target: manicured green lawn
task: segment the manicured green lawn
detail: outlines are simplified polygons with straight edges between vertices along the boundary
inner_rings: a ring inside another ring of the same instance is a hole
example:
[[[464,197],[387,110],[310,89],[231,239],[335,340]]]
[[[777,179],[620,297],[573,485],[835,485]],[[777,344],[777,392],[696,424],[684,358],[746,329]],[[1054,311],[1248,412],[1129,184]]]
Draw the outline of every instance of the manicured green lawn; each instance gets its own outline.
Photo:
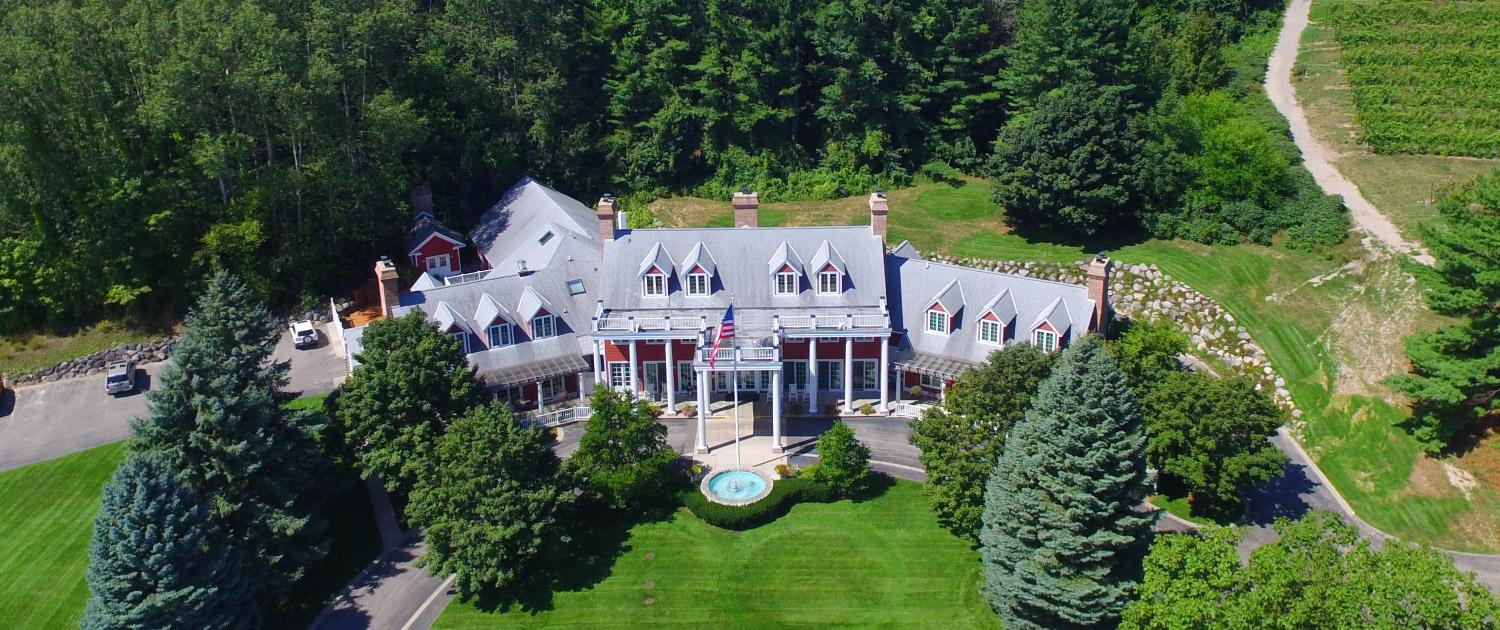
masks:
[[[584,590],[556,593],[552,611],[487,613],[470,604],[453,602],[438,620],[434,628],[744,628],[822,627],[943,628],[1000,628],[999,621],[978,593],[980,563],[968,544],[939,527],[918,484],[898,480],[884,495],[869,501],[798,505],[776,522],[738,534],[709,526],[681,511],[670,521],[637,526],[603,581]]]
[[[124,441],[0,473],[0,560],[0,618],[6,628],[76,628],[88,596],[84,575],[88,560],[87,551],[103,485],[111,478],[124,452]]]

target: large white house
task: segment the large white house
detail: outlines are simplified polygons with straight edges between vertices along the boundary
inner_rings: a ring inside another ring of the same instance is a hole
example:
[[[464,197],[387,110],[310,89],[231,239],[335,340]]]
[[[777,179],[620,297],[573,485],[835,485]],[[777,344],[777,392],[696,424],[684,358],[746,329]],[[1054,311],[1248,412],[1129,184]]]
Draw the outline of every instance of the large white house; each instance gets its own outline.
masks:
[[[480,377],[500,396],[523,408],[585,397],[597,383],[664,403],[671,414],[696,406],[700,450],[705,448],[703,425],[710,402],[730,393],[737,374],[739,392],[769,400],[775,447],[780,448],[783,408],[855,410],[856,401],[868,401],[883,414],[903,392],[916,386],[937,394],[1003,344],[1032,343],[1050,351],[1106,324],[1109,259],[1092,262],[1086,285],[1075,285],[925,261],[908,242],[889,247],[886,240],[887,201],[879,190],[869,196],[870,226],[806,227],[759,227],[757,194],[746,190],[734,195],[735,228],[624,229],[625,218],[607,194],[592,209],[528,177],[509,190],[470,234],[482,271],[445,277],[424,273],[403,293],[391,262],[376,263],[384,316],[400,316],[416,308],[464,344]],[[710,357],[721,320],[733,304],[736,336]],[[360,328],[346,334],[351,357],[359,351]],[[424,229],[437,229],[430,213],[423,214]]]

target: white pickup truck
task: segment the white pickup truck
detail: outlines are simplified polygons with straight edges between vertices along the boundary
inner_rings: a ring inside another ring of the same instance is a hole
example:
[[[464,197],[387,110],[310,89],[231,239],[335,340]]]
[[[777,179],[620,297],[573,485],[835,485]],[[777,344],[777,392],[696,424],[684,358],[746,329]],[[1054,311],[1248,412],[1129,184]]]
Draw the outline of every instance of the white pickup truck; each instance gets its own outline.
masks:
[[[319,334],[317,328],[311,321],[305,320],[299,320],[292,323],[290,327],[295,347],[301,349],[318,346],[319,341]]]

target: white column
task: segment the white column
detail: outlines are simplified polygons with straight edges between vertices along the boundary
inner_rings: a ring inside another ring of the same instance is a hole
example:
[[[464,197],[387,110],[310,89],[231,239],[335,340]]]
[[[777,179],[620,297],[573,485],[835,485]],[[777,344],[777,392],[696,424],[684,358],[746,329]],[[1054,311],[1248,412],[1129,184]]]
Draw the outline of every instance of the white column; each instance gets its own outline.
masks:
[[[783,375],[782,371],[778,370],[772,373],[772,422],[773,452],[779,452],[783,451],[782,434],[782,395]]]
[[[543,411],[545,405],[544,398],[544,392],[541,380],[536,383],[537,391],[537,398],[538,406],[537,410],[539,414]]]
[[[629,359],[630,365],[629,369],[630,381],[630,394],[632,398],[639,398],[639,382],[637,352],[638,340],[631,339],[629,349]]]
[[[845,343],[845,352],[843,372],[844,382],[844,402],[843,409],[844,413],[853,413],[852,361],[854,337],[847,337]]]
[[[889,396],[889,370],[888,361],[889,337],[877,337],[877,340],[880,344],[880,361],[878,374],[880,383],[880,410],[883,412],[888,410]]]
[[[817,354],[818,340],[816,337],[808,338],[809,346],[809,355],[807,372],[809,381],[808,384],[809,398],[808,413],[815,415],[819,413],[818,400],[818,365]]]
[[[583,373],[579,373],[576,378],[579,386],[580,406],[587,406],[589,401],[590,393],[584,385],[583,378]]]
[[[706,438],[706,417],[709,398],[707,393],[708,385],[705,371],[697,370],[698,400],[699,400],[698,411],[697,440],[696,450],[700,453],[708,453]]]
[[[666,381],[667,411],[672,414],[676,414],[676,370],[673,347],[675,344],[675,340],[669,338],[666,343],[665,355],[666,359]]]
[[[607,372],[607,367],[604,360],[603,342],[599,340],[594,340],[594,373],[596,386],[600,383],[605,383],[604,376]]]

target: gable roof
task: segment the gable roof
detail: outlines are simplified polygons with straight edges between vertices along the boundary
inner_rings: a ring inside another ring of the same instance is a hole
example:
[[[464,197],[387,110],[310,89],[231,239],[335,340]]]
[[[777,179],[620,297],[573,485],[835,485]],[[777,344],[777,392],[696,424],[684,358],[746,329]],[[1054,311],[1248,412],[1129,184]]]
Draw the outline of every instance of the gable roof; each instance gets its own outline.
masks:
[[[473,330],[470,326],[450,305],[445,302],[439,301],[431,314],[432,319],[437,322],[440,329],[445,333],[451,332],[452,328],[456,327],[465,332],[472,334]]]
[[[1010,288],[1006,287],[976,312],[976,316],[981,318],[988,314],[993,313],[997,320],[1003,324],[1008,324],[1016,315],[1016,306]]]
[[[684,259],[682,267],[685,272],[691,272],[695,267],[700,268],[706,273],[711,276],[715,274],[716,270],[716,262],[706,246],[699,240]]]
[[[664,275],[671,276],[674,272],[674,263],[659,242],[646,255],[641,262],[638,276],[644,276],[653,268],[660,270]]]
[[[1066,302],[1059,296],[1046,306],[1031,324],[1028,330],[1035,330],[1044,323],[1048,324],[1054,332],[1061,334],[1067,332],[1072,323]]]
[[[950,315],[956,314],[963,309],[965,302],[964,294],[961,285],[957,279],[952,279],[945,285],[927,302],[928,308],[934,304],[939,305],[944,311]]]
[[[781,243],[773,253],[768,263],[769,269],[769,273],[774,274],[786,267],[791,267],[797,274],[803,274],[803,268],[801,259],[797,254],[788,241],[782,241]]]
[[[811,259],[809,267],[816,274],[831,266],[841,275],[846,272],[845,262],[831,242],[825,240]]]
[[[537,315],[542,310],[546,308],[550,314],[553,310],[550,303],[538,292],[532,286],[526,286],[522,290],[518,307],[517,312],[521,320],[528,321]]]
[[[492,268],[508,270],[515,269],[517,260],[525,260],[529,269],[540,270],[553,263],[563,241],[570,239],[581,240],[592,244],[592,253],[581,254],[597,260],[599,232],[595,210],[527,176],[511,188],[480,219],[479,225],[469,235]],[[554,237],[543,239],[547,232],[552,232]]]
[[[485,328],[493,324],[497,318],[503,319],[508,322],[512,320],[510,313],[490,294],[483,294],[479,300],[479,305],[474,318],[474,323],[480,328]]]
[[[465,247],[463,235],[439,222],[429,214],[422,213],[409,231],[404,242],[409,255],[416,255],[426,243],[434,238],[442,238],[452,243],[459,248]]]

